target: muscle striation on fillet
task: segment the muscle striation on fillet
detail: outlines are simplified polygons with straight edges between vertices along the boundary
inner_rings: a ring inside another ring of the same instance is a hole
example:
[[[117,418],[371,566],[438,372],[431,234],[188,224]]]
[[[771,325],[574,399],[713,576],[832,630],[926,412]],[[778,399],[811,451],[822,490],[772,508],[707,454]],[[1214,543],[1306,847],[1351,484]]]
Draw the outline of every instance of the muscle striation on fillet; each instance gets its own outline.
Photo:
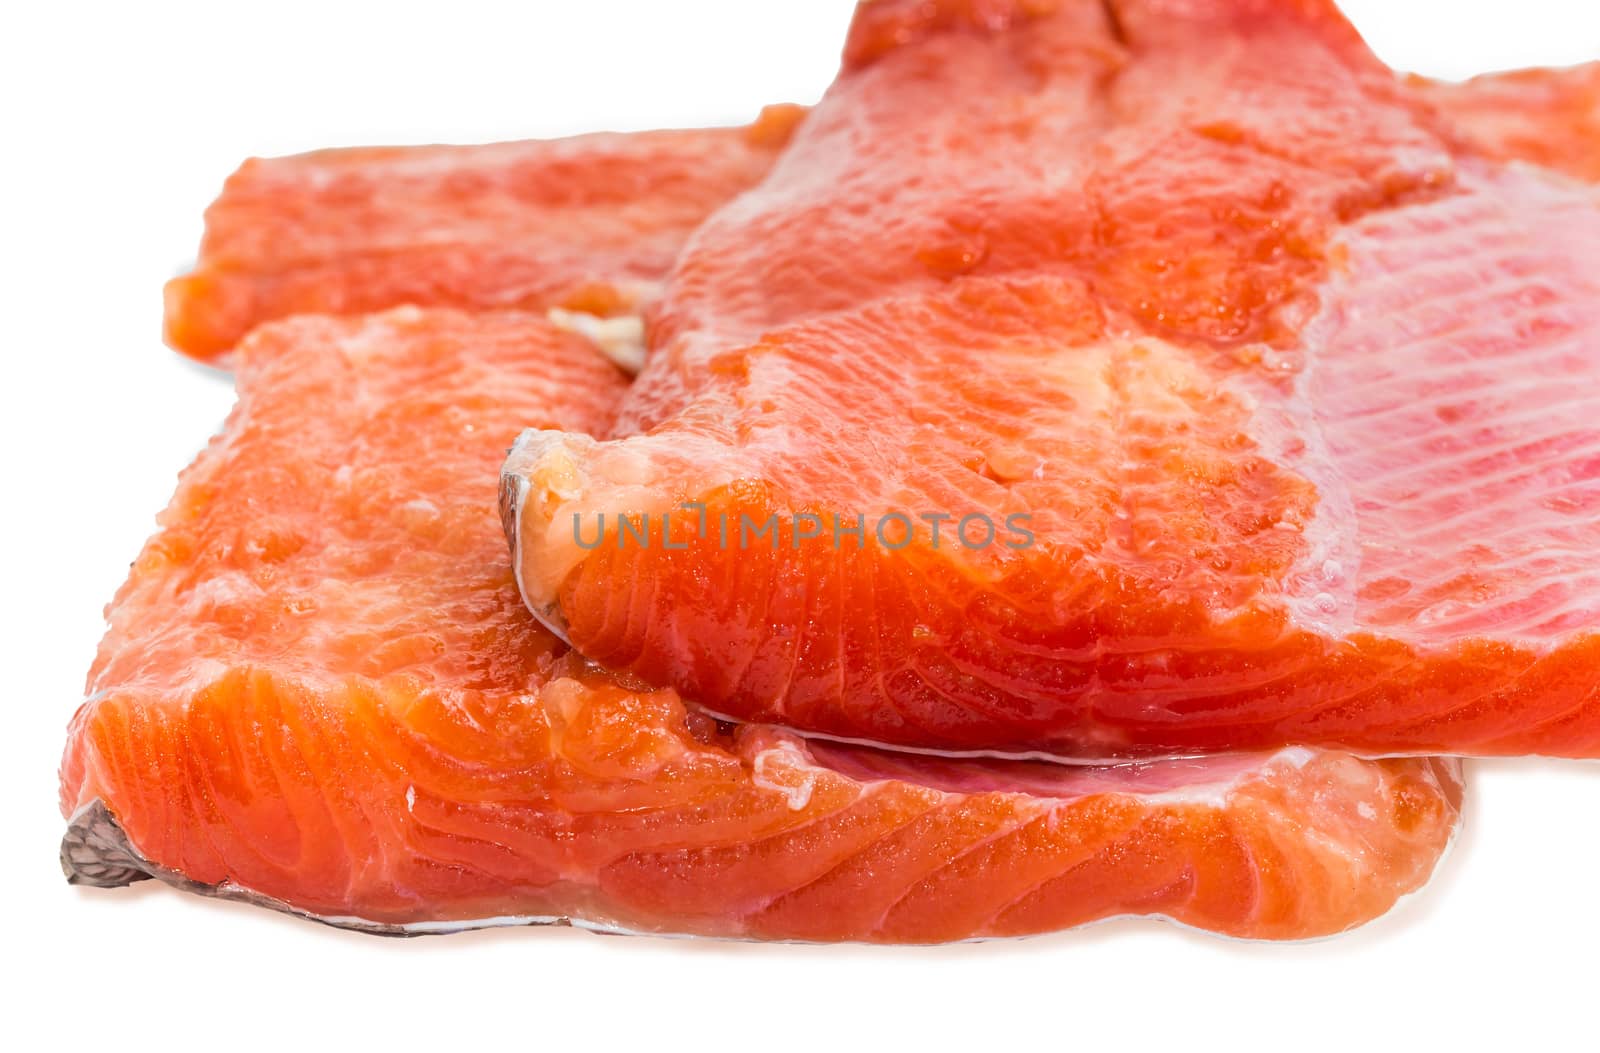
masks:
[[[261,327],[238,350],[239,403],[223,431],[192,466],[109,611],[110,624],[62,760],[63,862],[78,881],[114,885],[148,873],[188,889],[254,902],[373,932],[428,932],[491,924],[561,920],[609,930],[786,939],[928,942],[1043,932],[1121,914],[1153,914],[1236,936],[1291,939],[1337,932],[1376,916],[1427,879],[1456,825],[1462,787],[1453,761],[1370,761],[1307,749],[1100,767],[906,757],[805,740],[785,728],[724,725],[666,690],[653,691],[583,661],[534,620],[520,601],[495,509],[495,465],[522,424],[594,432],[609,426],[626,378],[585,340],[529,313],[402,308],[353,320],[306,316]]]
[[[861,6],[841,75],[761,184],[712,215],[688,243],[653,314],[648,363],[604,438],[530,429],[507,462],[508,523],[529,608],[591,658],[736,717],[899,746],[1108,757],[1313,744],[1368,753],[1600,753],[1600,635],[1595,632],[1594,456],[1589,404],[1600,332],[1600,204],[1592,187],[1545,166],[1500,160],[1420,89],[1377,62],[1330,3],[1205,0],[889,3]],[[1033,542],[1021,548],[803,537],[800,522],[877,522],[889,513],[1028,522]],[[775,544],[726,543],[716,532],[666,533],[672,544],[626,544],[619,525],[687,508],[733,524],[778,522]]]
[[[196,268],[167,285],[165,329],[169,344],[194,358],[224,364],[232,347],[255,325],[299,313],[354,315],[409,304],[470,309],[559,310],[602,318],[635,316],[654,298],[684,239],[710,212],[761,179],[804,112],[797,106],[777,105],[747,127],[617,134],[466,146],[359,147],[248,161],[232,176],[208,213]]]

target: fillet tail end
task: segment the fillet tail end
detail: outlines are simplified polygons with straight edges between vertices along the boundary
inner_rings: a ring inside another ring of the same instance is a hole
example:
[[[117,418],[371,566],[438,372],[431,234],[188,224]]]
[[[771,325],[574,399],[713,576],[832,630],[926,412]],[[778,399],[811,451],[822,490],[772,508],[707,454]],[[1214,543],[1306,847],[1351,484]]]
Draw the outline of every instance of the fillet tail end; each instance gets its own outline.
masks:
[[[102,801],[95,800],[73,815],[60,845],[60,863],[69,884],[106,888],[120,887],[155,877],[150,865],[133,849],[120,825]]]

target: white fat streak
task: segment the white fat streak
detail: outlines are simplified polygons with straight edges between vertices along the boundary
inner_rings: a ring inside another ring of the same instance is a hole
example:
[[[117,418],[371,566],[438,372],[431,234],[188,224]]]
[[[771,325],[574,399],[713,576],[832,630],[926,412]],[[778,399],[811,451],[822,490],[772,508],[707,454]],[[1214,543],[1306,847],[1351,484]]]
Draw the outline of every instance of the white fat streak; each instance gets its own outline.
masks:
[[[815,786],[818,770],[798,744],[790,741],[785,741],[777,746],[763,750],[755,756],[752,766],[752,781],[756,786],[785,795],[790,811],[802,811],[810,802]]]
[[[644,323],[641,317],[634,315],[605,318],[586,313],[552,307],[547,313],[548,321],[557,328],[583,337],[588,340],[610,360],[630,375],[637,375],[644,365],[646,355]]]
[[[424,316],[423,310],[415,304],[402,304],[379,313],[367,316],[355,330],[342,336],[337,345],[337,350],[349,362],[359,364],[391,355],[399,345],[395,338],[397,326],[416,325]]]

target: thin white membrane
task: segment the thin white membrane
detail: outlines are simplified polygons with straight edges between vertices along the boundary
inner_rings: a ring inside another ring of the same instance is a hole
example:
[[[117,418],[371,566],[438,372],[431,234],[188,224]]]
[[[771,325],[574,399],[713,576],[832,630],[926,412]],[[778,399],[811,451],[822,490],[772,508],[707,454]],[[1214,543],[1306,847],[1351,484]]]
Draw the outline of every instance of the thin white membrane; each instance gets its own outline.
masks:
[[[1099,767],[1136,762],[1142,759],[1119,755],[1094,756],[1089,754],[1064,755],[1044,750],[1022,750],[976,749],[964,750],[889,744],[869,739],[784,727],[788,731],[809,742],[857,747],[886,753],[947,760],[992,760],[1002,762],[1036,762],[1067,767]],[[1207,759],[1216,755],[1197,751],[1190,753],[1164,752],[1148,760],[1174,761]],[[745,724],[746,720],[697,705],[698,711],[720,722],[731,724]]]
[[[1600,389],[1596,389],[1593,349],[1600,336],[1600,214],[1592,188],[1523,164],[1495,168],[1462,164],[1456,189],[1443,197],[1371,215],[1354,223],[1341,237],[1344,262],[1324,287],[1322,309],[1303,332],[1303,369],[1257,401],[1254,435],[1269,456],[1312,481],[1319,493],[1317,512],[1306,530],[1308,555],[1290,576],[1284,598],[1298,624],[1338,638],[1361,629],[1406,642],[1439,645],[1480,636],[1547,650],[1600,614]]]
[[[1220,754],[1199,758],[1168,758],[1103,765],[1062,765],[1031,760],[1006,760],[913,756],[862,747],[814,742],[807,744],[816,765],[863,783],[896,780],[913,783],[951,794],[1011,793],[1029,795],[1052,801],[1068,801],[1098,794],[1129,793],[1152,803],[1202,802],[1220,806],[1243,777],[1265,773],[1278,765],[1301,768],[1313,756],[1310,750],[1293,746],[1273,753]]]

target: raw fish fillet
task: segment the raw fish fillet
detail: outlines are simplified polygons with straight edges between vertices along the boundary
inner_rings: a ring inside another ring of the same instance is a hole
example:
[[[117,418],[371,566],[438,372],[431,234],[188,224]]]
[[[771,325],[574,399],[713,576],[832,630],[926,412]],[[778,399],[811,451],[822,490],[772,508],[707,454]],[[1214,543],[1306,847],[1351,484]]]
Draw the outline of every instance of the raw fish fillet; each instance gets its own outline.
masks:
[[[1461,790],[1454,761],[1366,761],[1313,749],[1102,767],[908,757],[805,741],[778,727],[722,725],[666,692],[645,690],[586,665],[534,621],[519,600],[496,511],[495,469],[522,424],[595,431],[608,427],[625,379],[582,339],[529,314],[402,308],[361,319],[299,318],[260,327],[238,351],[239,404],[222,433],[184,474],[178,492],[119,594],[62,762],[63,863],[75,881],[116,885],[151,874],[183,887],[258,902],[357,929],[411,933],[520,922],[568,922],[601,929],[810,940],[936,941],[1042,932],[1119,914],[1156,914],[1239,937],[1292,938],[1337,932],[1377,915],[1428,878],[1456,823]]]
[[[723,208],[690,238],[654,316],[649,361],[606,440],[530,430],[506,465],[507,517],[526,602],[592,660],[683,692],[717,713],[848,739],[958,751],[1037,751],[1088,758],[1315,744],[1361,752],[1600,755],[1600,200],[1594,188],[1535,165],[1502,163],[1376,59],[1331,4],[1317,0],[1071,0],[984,2],[882,0],[859,7],[841,75],[761,185]]]
[[[166,329],[169,344],[198,360],[215,361],[260,322],[298,313],[357,314],[409,303],[479,309],[562,309],[604,317],[631,314],[652,297],[688,233],[718,206],[759,180],[780,151],[803,112],[797,106],[769,106],[750,127],[581,136],[568,139],[459,146],[352,148],[245,162],[210,208],[197,268],[167,284]]]
[[[1529,69],[1480,76],[1459,84],[1413,79],[1413,87],[1459,127],[1466,141],[1492,156],[1538,164],[1588,182],[1600,181],[1600,61],[1563,69]]]

